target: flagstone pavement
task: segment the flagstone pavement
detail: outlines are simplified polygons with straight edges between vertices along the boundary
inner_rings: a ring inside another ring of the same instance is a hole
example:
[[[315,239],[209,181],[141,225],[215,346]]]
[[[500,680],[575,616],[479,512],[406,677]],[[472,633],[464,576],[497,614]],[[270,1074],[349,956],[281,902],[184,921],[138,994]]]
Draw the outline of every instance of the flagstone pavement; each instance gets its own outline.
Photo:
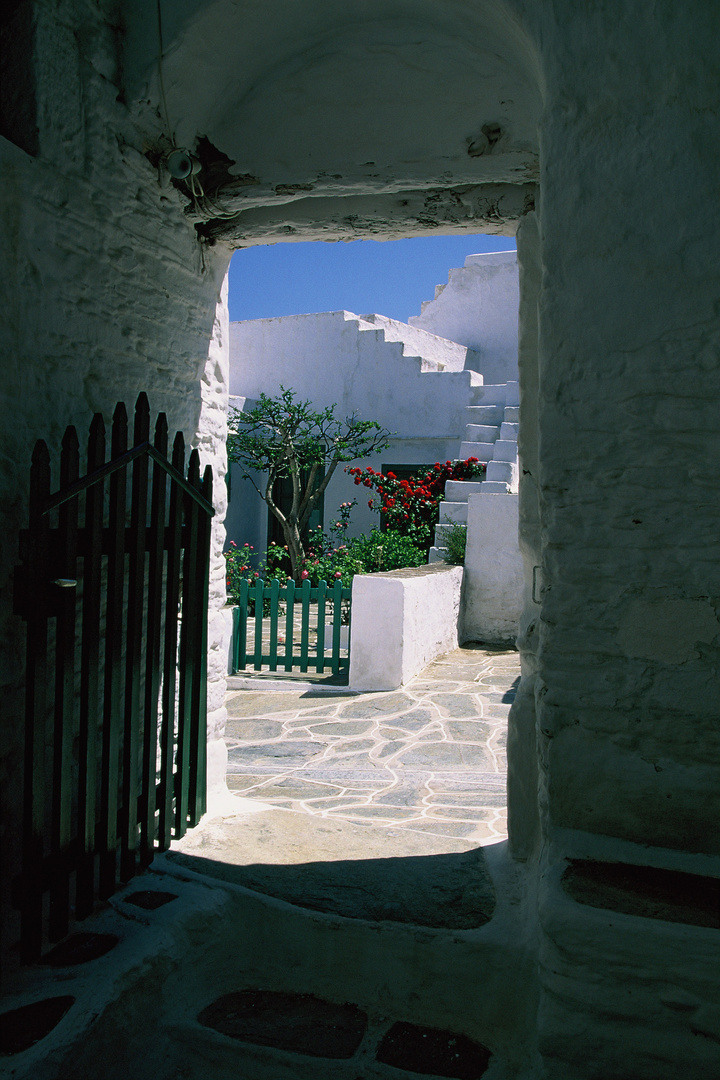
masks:
[[[227,697],[228,784],[232,793],[293,815],[309,815],[317,824],[333,822],[356,834],[359,826],[368,839],[394,836],[392,844],[433,839],[433,850],[448,844],[454,851],[496,842],[506,837],[506,738],[508,714],[521,670],[517,652],[471,644],[438,658],[402,689],[391,692],[351,693],[340,688],[287,683],[287,688],[244,681],[245,689],[231,689]]]

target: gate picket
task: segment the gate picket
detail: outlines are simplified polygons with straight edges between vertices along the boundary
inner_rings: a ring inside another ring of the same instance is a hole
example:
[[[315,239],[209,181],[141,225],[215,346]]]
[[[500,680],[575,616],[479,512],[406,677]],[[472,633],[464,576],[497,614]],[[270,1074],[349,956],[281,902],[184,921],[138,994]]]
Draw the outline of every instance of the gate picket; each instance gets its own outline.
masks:
[[[132,472],[130,528],[126,547],[129,551],[125,677],[125,691],[122,766],[122,801],[120,817],[121,847],[120,881],[127,881],[134,876],[136,869],[138,806],[139,728],[141,712],[140,701],[143,631],[147,505],[149,461],[145,454],[133,461]],[[150,419],[147,395],[142,392],[137,399],[134,422],[133,439],[136,446],[148,440]]]
[[[308,666],[309,632],[310,598],[310,582],[307,577],[303,582],[301,588],[301,631],[300,654],[300,668],[301,672],[307,672]]]
[[[206,810],[207,700],[207,667],[206,662],[208,643],[209,566],[211,543],[211,520],[209,516],[200,512],[198,507],[199,518],[198,537],[195,555],[193,573],[198,589],[198,599],[195,612],[196,631],[194,644],[189,651],[200,658],[194,676],[190,726],[191,740],[190,769],[187,776],[189,812],[188,827],[194,827]],[[198,480],[198,488],[207,504],[212,504],[212,468],[208,465],[205,469],[202,480]]]
[[[52,794],[51,813],[51,858],[55,868],[50,891],[49,936],[51,941],[58,941],[67,933],[69,921],[70,868],[67,856],[70,839],[72,799],[70,788],[70,776],[74,720],[75,628],[78,525],[78,502],[74,499],[60,505],[59,513],[59,541],[54,587],[57,592],[57,622],[56,627]],[[69,427],[63,438],[60,471],[61,486],[65,487],[77,480],[79,473],[79,444],[75,427]]]
[[[286,603],[286,622],[284,671],[292,671],[293,665],[294,623],[294,608],[296,587],[294,582],[291,578],[287,583],[285,591]]]
[[[21,913],[21,956],[24,963],[31,963],[40,956],[42,944],[43,863],[45,828],[45,740],[47,693],[48,638],[49,520],[42,512],[50,494],[50,459],[47,445],[41,440],[35,444],[32,460],[30,487],[30,526],[28,534],[24,580],[27,608],[27,646],[23,813]]]
[[[105,647],[105,664],[101,780],[100,829],[100,874],[99,895],[101,899],[108,899],[116,889],[116,860],[118,825],[120,735],[122,722],[122,630],[124,609],[126,470],[120,469],[112,473],[110,480]],[[114,411],[111,440],[111,455],[114,460],[127,450],[127,415],[124,404],[120,403]]]
[[[153,859],[155,835],[155,816],[158,799],[157,766],[158,716],[161,664],[162,612],[162,593],[164,553],[167,474],[156,461],[153,465],[150,524],[148,535],[149,564],[145,672],[145,688],[143,712],[143,739],[139,850],[141,867],[147,867]],[[163,457],[167,457],[168,437],[167,419],[163,413],[157,417],[153,445]]]
[[[324,658],[325,650],[325,628],[326,594],[327,586],[326,581],[322,580],[318,582],[317,595],[317,634],[316,657],[316,673],[323,673],[325,666]]]
[[[172,485],[170,495],[167,544],[168,548],[165,614],[165,633],[163,663],[163,690],[161,740],[161,762],[159,836],[160,850],[166,850],[170,845],[174,825],[173,802],[175,795],[175,784],[173,772],[175,737],[176,684],[175,673],[178,662],[178,613],[180,597],[183,497],[176,485]],[[185,468],[185,448],[183,434],[179,431],[174,439],[172,463],[175,469],[183,475]]]
[[[94,891],[95,843],[97,785],[96,766],[100,678],[102,535],[104,496],[104,481],[87,488],[85,499],[85,548],[83,566],[83,593],[78,755],[78,836],[79,844],[76,883],[76,913],[78,918],[85,918],[92,910]],[[87,470],[90,475],[105,464],[105,429],[101,414],[97,414],[91,423],[87,457]]]
[[[334,608],[333,615],[332,656],[331,670],[334,675],[338,674],[340,670],[340,648],[342,616],[342,608],[343,590],[341,581],[337,580],[334,585],[332,591],[332,595]]]

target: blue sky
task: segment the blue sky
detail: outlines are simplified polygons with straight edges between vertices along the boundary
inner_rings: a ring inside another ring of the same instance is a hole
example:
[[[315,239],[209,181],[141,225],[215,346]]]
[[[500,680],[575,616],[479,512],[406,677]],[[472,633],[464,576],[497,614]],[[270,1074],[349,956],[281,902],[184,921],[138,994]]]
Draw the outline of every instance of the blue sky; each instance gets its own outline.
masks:
[[[358,314],[377,313],[406,322],[409,316],[419,314],[422,301],[433,299],[435,286],[446,282],[450,268],[462,266],[467,254],[515,249],[515,238],[472,234],[462,234],[380,242],[371,240],[346,243],[289,243],[255,247],[237,251],[231,261],[229,280],[229,305],[231,321],[345,309]]]

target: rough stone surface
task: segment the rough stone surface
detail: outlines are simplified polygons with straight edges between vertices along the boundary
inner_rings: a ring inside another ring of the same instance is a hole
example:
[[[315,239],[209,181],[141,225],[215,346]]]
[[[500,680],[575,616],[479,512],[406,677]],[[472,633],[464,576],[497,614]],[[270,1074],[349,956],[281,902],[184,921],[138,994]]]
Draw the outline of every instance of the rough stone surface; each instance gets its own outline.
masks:
[[[517,653],[466,647],[438,658],[401,692],[334,695],[330,691],[296,690],[269,693],[251,689],[228,694],[228,783],[233,792],[263,809],[238,829],[202,831],[183,841],[180,850],[227,851],[244,866],[265,861],[328,863],[332,858],[362,858],[373,852],[382,858],[466,851],[469,844],[494,842],[505,837],[505,731],[519,673]],[[331,701],[319,719],[315,702],[319,699]],[[292,815],[263,812],[274,807]]]

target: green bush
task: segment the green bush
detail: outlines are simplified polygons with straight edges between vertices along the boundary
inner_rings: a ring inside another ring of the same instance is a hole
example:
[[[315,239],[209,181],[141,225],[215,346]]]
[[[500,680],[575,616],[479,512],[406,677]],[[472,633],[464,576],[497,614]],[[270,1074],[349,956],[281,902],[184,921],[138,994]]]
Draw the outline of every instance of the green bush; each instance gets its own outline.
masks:
[[[454,522],[450,527],[446,537],[446,541],[447,553],[444,557],[444,561],[450,564],[457,565],[464,565],[466,547],[467,531],[465,527]]]
[[[425,551],[415,544],[411,538],[395,530],[380,531],[374,528],[369,534],[358,537],[350,542],[351,552],[363,563],[363,572],[388,571],[408,567],[423,565],[426,561]]]
[[[239,600],[241,581],[247,580],[251,591],[257,579],[261,578],[267,582],[275,578],[279,580],[281,585],[285,585],[288,577],[285,571],[278,567],[272,567],[260,560],[255,568],[252,564],[254,547],[246,543],[241,546],[231,539],[229,548],[223,553],[226,561],[226,588],[227,602],[231,604],[237,604]],[[248,613],[253,617],[255,604],[254,598],[249,594],[248,601]],[[270,600],[266,599],[263,605],[265,614],[269,614],[270,608]]]

